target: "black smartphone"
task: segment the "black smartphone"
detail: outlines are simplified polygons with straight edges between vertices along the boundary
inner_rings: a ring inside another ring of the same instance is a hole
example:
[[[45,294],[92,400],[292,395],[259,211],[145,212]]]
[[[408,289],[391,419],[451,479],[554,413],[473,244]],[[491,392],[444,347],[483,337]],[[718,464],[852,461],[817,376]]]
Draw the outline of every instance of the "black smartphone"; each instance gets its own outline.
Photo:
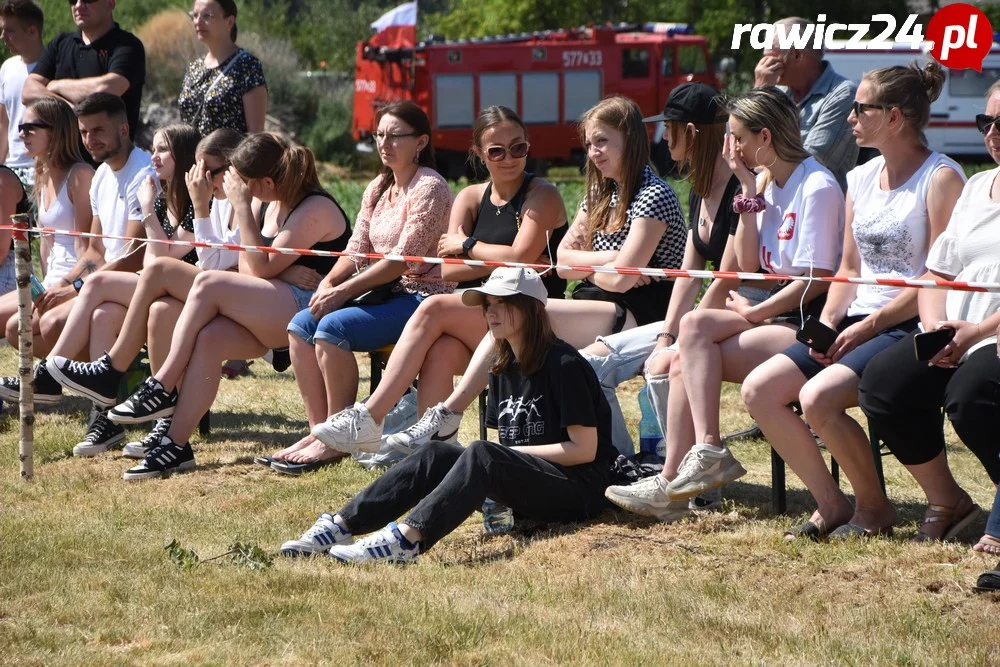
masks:
[[[797,332],[796,339],[818,353],[824,354],[828,351],[835,341],[838,335],[837,331],[829,327],[810,315],[805,321]]]
[[[955,337],[956,333],[955,329],[947,327],[926,332],[916,334],[913,339],[916,359],[920,361],[929,361],[939,352]]]

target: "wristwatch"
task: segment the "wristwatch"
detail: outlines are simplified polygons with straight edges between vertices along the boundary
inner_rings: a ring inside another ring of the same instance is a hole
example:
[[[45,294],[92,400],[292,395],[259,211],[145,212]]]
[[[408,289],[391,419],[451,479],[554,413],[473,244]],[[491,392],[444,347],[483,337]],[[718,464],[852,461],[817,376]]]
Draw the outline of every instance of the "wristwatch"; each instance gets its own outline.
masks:
[[[81,278],[78,278],[71,283],[76,292],[80,292],[83,286],[84,282]]]
[[[462,247],[464,254],[468,255],[473,247],[478,243],[478,239],[470,236],[463,242]]]

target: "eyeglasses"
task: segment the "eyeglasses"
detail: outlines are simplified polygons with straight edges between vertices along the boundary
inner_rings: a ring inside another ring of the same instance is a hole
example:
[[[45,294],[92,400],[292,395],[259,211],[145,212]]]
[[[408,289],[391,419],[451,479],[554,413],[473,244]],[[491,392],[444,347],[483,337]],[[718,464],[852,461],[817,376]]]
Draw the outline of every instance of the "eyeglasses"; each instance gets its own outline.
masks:
[[[68,0],[70,7],[74,6],[79,2],[81,2],[88,5],[93,4],[99,0]]]
[[[224,172],[229,168],[229,164],[225,164],[221,166],[214,169],[209,169],[208,172],[213,178],[220,174]]]
[[[187,14],[193,20],[191,21],[197,22],[202,19],[206,21],[210,21],[214,19],[216,15],[210,12],[205,12],[197,13],[193,11],[189,11]],[[89,0],[92,2],[97,0]]]
[[[860,116],[864,114],[866,110],[871,109],[889,110],[893,107],[890,105],[862,103],[856,101],[852,103],[852,108],[856,116]]]
[[[51,129],[53,125],[42,123],[25,122],[18,125],[18,129],[19,133],[27,135],[32,134],[39,129]]]
[[[984,114],[978,114],[975,118],[977,129],[984,135],[988,134],[991,127],[1000,132],[1000,116],[991,116]]]
[[[376,132],[373,139],[378,143],[394,143],[399,139],[407,137],[416,137],[421,135],[417,132],[403,133],[392,133]]]
[[[517,142],[508,148],[501,146],[491,146],[486,149],[487,158],[491,161],[502,161],[509,154],[512,159],[521,159],[527,156],[530,146],[529,142]]]

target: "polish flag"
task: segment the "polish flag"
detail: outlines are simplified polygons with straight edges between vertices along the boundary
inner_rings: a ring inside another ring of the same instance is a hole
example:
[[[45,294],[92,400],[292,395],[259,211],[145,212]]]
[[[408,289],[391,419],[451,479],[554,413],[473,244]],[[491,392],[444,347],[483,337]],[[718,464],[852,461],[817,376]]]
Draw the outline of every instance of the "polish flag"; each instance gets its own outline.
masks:
[[[416,46],[416,30],[418,9],[416,0],[392,8],[371,24],[371,28],[379,32],[368,43],[377,46],[385,46],[395,48]]]

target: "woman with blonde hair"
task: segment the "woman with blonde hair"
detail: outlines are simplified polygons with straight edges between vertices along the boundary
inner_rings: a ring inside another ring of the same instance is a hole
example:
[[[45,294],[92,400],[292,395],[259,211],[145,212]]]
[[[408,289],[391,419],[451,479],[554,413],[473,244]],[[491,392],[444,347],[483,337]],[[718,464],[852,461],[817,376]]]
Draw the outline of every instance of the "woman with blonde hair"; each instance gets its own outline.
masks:
[[[828,284],[790,280],[755,300],[731,291],[725,309],[699,309],[682,316],[678,337],[681,364],[671,364],[666,459],[662,473],[628,486],[609,487],[607,497],[625,509],[671,522],[687,515],[689,498],[742,476],[746,472],[721,442],[719,414],[722,381],[741,382],[754,368],[793,343],[803,311],[818,313]],[[839,264],[844,224],[844,196],[833,174],[807,153],[801,142],[797,108],[781,90],[764,86],[728,102],[730,133],[723,152],[743,191],[733,201],[733,209],[741,215],[735,241],[737,263],[743,272],[765,271],[796,276],[831,276]]]

